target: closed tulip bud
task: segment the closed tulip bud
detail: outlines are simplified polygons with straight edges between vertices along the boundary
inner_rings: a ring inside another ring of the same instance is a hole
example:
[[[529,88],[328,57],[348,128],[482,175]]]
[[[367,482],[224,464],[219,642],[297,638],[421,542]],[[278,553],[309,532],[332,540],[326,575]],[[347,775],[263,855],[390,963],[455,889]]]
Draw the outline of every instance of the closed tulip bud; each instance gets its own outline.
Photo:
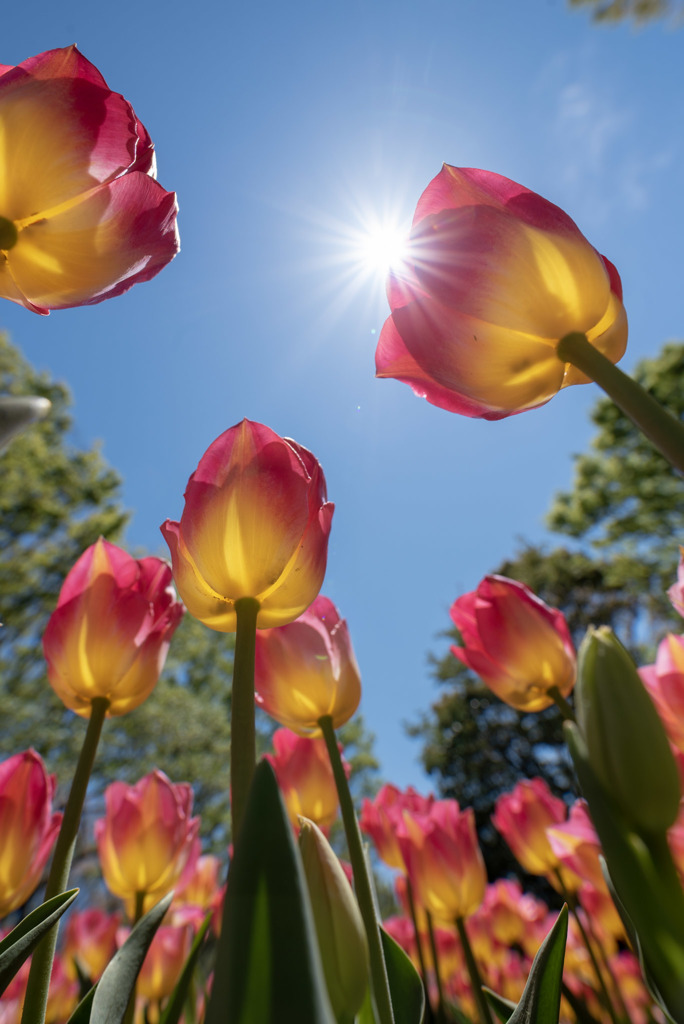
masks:
[[[171,638],[183,615],[183,606],[176,598],[170,567],[160,559],[151,556],[137,561],[115,545],[101,538],[83,553],[68,574],[61,589],[56,608],[49,620],[43,638],[43,646],[48,668],[48,678],[54,690],[67,707],[84,717],[90,716],[94,698],[105,698],[108,702],[108,715],[117,716],[134,709],[147,698],[156,684],[164,664]]]
[[[189,613],[216,631],[236,632],[235,602],[243,598],[255,599],[259,605],[257,624],[259,630],[282,625],[296,619],[314,600],[322,583],[326,566],[328,541],[334,506],[326,500],[326,484],[321,466],[308,450],[262,425],[245,419],[225,432],[210,445],[186,485],[184,510],[180,522],[166,521],[160,528],[170,548],[176,585]]]
[[[360,676],[347,625],[332,602],[320,594],[311,605],[295,622],[276,629],[262,630],[256,636],[255,663],[255,687],[257,703],[278,722],[302,736],[320,736],[319,718],[330,715],[334,729],[347,722],[357,709],[361,695]]]
[[[95,823],[95,836],[104,879],[111,892],[128,901],[129,910],[138,898],[145,896],[143,909],[147,910],[176,885],[198,850],[195,840],[199,829],[199,819],[191,817],[193,794],[188,783],[172,784],[163,772],[155,770],[133,786],[117,781],[108,786],[105,792],[106,816]]]
[[[594,773],[622,813],[628,825],[638,832],[650,833],[667,830],[676,820],[681,795],[679,775],[662,722],[641,680],[631,657],[607,627],[589,630],[580,648],[576,697],[577,723],[585,741],[590,765]]]
[[[302,818],[299,840],[300,850],[310,898],[328,993],[332,1007],[338,1022],[352,1022],[362,1005],[369,981],[369,959],[366,935],[359,908],[348,880],[336,856],[322,832],[313,822]]]
[[[546,403],[560,388],[587,381],[586,377],[557,356],[557,343],[570,332],[584,332],[591,344],[615,363],[626,350],[627,326],[618,271],[594,249],[567,214],[529,189],[490,171],[445,165],[423,193],[416,211],[404,261],[390,276],[387,291],[392,313],[382,329],[376,353],[377,376],[401,379],[434,405],[463,415],[497,419]]]
[[[33,749],[12,756],[0,764],[0,918],[21,906],[32,894],[38,885],[61,824],[62,814],[52,811],[52,799],[55,788],[55,777],[47,775],[42,759]]]
[[[540,711],[553,703],[552,690],[566,698],[574,686],[576,671],[575,652],[565,619],[561,612],[548,606],[524,584],[500,575],[489,575],[482,580],[475,591],[463,595],[453,603],[450,614],[462,637],[463,646],[450,648],[455,657],[481,677],[486,686],[502,700],[520,711]]]

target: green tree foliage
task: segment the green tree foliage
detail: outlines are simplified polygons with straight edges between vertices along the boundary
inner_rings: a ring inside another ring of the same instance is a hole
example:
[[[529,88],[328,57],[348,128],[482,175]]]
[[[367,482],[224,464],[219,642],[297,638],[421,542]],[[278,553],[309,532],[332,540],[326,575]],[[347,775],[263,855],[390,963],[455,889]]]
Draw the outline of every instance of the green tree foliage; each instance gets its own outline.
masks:
[[[675,15],[680,19],[682,14],[682,5],[674,0],[570,0],[571,6],[589,8],[593,20],[600,23],[614,24],[627,20],[631,20],[638,24],[642,24],[670,15]]]
[[[121,504],[121,479],[107,464],[97,446],[81,451],[69,442],[71,399],[67,388],[33,369],[0,333],[0,393],[44,395],[53,403],[50,416],[18,437],[0,454],[0,665],[0,758],[33,745],[56,774],[64,797],[80,748],[87,723],[63,707],[48,684],[40,639],[66,575],[83,550],[100,536],[119,543],[128,518]],[[195,792],[195,808],[202,818],[202,834],[207,848],[222,854],[227,845],[230,737],[230,690],[232,674],[233,636],[210,630],[186,614],[175,634],[162,678],[148,700],[132,713],[105,721],[92,787],[91,816],[101,813],[101,795],[105,786],[116,778],[132,783],[158,766],[174,781],[192,780]],[[372,737],[358,716],[339,733],[352,769],[355,792],[360,796],[373,790],[373,776],[378,767],[372,752]],[[259,716],[259,750],[268,750],[274,725],[263,715]]]
[[[655,644],[668,628],[681,630],[681,624],[665,593],[675,576],[679,543],[684,542],[684,484],[612,402],[601,398],[590,416],[597,430],[588,452],[575,456],[573,489],[556,495],[547,519],[551,530],[568,538],[568,544],[550,549],[529,544],[493,571],[524,582],[549,605],[563,610],[576,644],[590,624],[611,626],[642,662],[653,657]],[[491,878],[517,869],[489,820],[496,798],[525,776],[542,775],[556,793],[569,797],[574,791],[573,777],[562,736],[561,721],[554,707],[538,714],[519,714],[493,696],[474,674],[448,653],[432,656],[433,675],[444,690],[429,712],[409,731],[423,740],[423,763],[442,793],[474,807]],[[657,358],[643,361],[633,374],[673,414],[684,420],[684,344],[669,343]],[[456,628],[443,633],[452,644],[461,642]]]

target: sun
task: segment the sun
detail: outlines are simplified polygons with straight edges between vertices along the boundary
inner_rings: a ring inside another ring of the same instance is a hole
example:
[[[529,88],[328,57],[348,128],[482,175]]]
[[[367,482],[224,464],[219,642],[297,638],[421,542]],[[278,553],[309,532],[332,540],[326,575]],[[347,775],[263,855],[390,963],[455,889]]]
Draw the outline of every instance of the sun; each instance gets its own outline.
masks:
[[[357,229],[354,241],[355,255],[359,265],[359,269],[371,275],[376,275],[384,279],[390,271],[399,269],[405,258],[407,247],[407,232],[395,222],[387,220],[369,223]]]

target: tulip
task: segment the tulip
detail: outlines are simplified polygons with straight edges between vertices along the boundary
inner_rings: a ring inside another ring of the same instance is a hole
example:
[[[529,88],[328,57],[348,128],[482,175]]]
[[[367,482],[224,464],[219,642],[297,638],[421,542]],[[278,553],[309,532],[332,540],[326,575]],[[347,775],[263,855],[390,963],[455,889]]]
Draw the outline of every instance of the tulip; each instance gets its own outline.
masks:
[[[320,738],[313,739],[299,736],[282,727],[275,732],[272,739],[275,755],[266,754],[266,758],[273,767],[291,822],[296,828],[300,817],[310,819],[323,831],[328,830],[337,817],[340,806],[332,769],[324,740]],[[348,776],[352,768],[345,763]]]
[[[678,612],[678,613],[684,617],[684,547],[680,547],[680,558],[677,575],[677,581],[672,585],[668,591],[668,595],[673,606]]]
[[[510,793],[501,794],[496,802],[491,821],[505,839],[513,854],[525,871],[537,875],[546,875],[557,870],[560,863],[552,848],[547,835],[548,826],[565,822],[567,814],[566,806],[562,800],[552,795],[546,782],[540,778],[520,781]]]
[[[117,781],[108,786],[105,792],[105,817],[95,822],[95,836],[104,879],[111,892],[132,904],[142,904],[136,910],[147,910],[176,885],[192,856],[198,855],[195,841],[199,828],[199,818],[191,818],[193,796],[191,786],[186,783],[172,784],[163,772],[155,770],[133,786]]]
[[[576,698],[577,726],[585,742],[589,766],[598,781],[622,814],[629,828],[643,835],[665,832],[674,822],[678,813],[681,791],[678,768],[670,749],[664,727],[630,656],[607,627],[589,630],[580,648]]]
[[[369,982],[369,953],[361,914],[346,876],[326,838],[314,822],[303,820],[298,843],[310,898],[326,984],[331,1005],[338,1021],[353,1021],[361,1008]]]
[[[0,159],[0,295],[37,313],[47,314],[49,310],[95,303],[122,293],[137,282],[151,279],[174,257],[180,247],[176,225],[176,194],[167,192],[157,183],[154,149],[148,133],[122,95],[110,91],[100,72],[79,53],[75,46],[45,52],[14,67],[0,66],[0,120],[4,142]]]
[[[436,921],[451,924],[474,913],[483,901],[486,883],[486,872],[475,829],[473,808],[461,811],[456,800],[438,800],[433,803],[426,814],[414,814],[404,811],[401,825],[398,830],[399,843],[416,903],[429,912]]]
[[[255,685],[257,703],[278,722],[302,736],[320,735],[319,718],[331,716],[333,728],[339,727],[351,718],[359,704],[361,692],[359,671],[352,647],[346,623],[328,597],[319,596],[297,621],[278,629],[264,630],[256,634]]]
[[[568,820],[551,826],[546,829],[546,835],[553,853],[561,864],[595,889],[608,893],[599,858],[602,854],[600,842],[588,812],[588,807],[585,800],[579,798],[571,807]]]
[[[68,708],[85,717],[90,716],[93,698],[105,698],[109,703],[107,715],[121,715],[140,705],[149,695],[156,684],[164,663],[172,635],[183,615],[183,607],[175,598],[170,567],[154,556],[137,561],[114,545],[101,538],[84,552],[67,576],[43,638],[44,653],[48,664],[48,678],[54,690]]]
[[[668,634],[659,645],[654,665],[640,668],[639,674],[656,707],[671,742],[680,751],[684,753],[684,635]]]
[[[465,594],[455,601],[450,611],[451,617],[460,632],[464,646],[451,648],[453,655],[480,676],[485,684],[502,700],[521,711],[539,711],[550,705],[554,698],[551,694],[567,697],[575,683],[576,665],[574,649],[568,628],[562,613],[545,605],[525,584],[497,575],[489,575],[484,578],[475,591]]]
[[[146,1000],[159,1001],[171,994],[175,987],[189,953],[193,937],[193,929],[191,925],[177,926],[163,925],[156,930],[138,977],[137,995]]]
[[[65,930],[65,938],[62,955],[67,971],[71,977],[77,977],[74,963],[78,965],[79,971],[93,982],[98,980],[117,949],[117,932],[121,924],[120,914],[109,914],[99,908],[92,908],[81,912],[75,912],[70,915]]]
[[[55,790],[55,777],[47,774],[42,759],[33,749],[14,755],[0,763],[0,849],[0,919],[24,904],[36,889],[58,833],[62,818],[61,813],[52,811],[52,800]]]
[[[566,213],[529,190],[493,172],[445,166],[424,191],[416,210],[404,264],[390,275],[388,290],[391,313],[383,328],[376,352],[377,376],[401,379],[432,404],[463,415],[497,419],[543,404],[564,386],[586,382],[587,378],[555,353],[559,340],[578,331],[614,363],[625,351],[627,330],[620,280],[616,269],[592,247]]]
[[[295,442],[282,438],[265,426],[245,420],[223,433],[206,451],[185,490],[185,506],[180,522],[166,521],[161,528],[171,552],[175,582],[189,613],[217,631],[236,631],[235,602],[243,597],[257,600],[259,607],[257,626],[263,629],[293,621],[311,604],[320,589],[326,566],[328,538],[334,506],[326,501],[326,487],[322,469],[312,454]]]
[[[405,867],[397,835],[397,829],[401,822],[404,809],[412,814],[427,815],[434,800],[433,796],[423,797],[410,786],[403,792],[391,784],[385,784],[378,792],[373,801],[367,798],[363,800],[362,811],[359,821],[361,830],[371,837],[374,843],[379,857],[388,866],[405,872]]]

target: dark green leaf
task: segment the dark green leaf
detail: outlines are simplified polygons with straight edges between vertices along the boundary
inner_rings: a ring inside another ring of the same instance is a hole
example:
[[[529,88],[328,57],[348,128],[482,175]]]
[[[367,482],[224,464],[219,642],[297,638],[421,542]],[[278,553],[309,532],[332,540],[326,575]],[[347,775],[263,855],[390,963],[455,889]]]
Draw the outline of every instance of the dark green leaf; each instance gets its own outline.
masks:
[[[223,928],[218,945],[212,992],[207,1012],[206,1024],[321,1024],[336,1024],[328,999],[305,878],[293,832],[270,764],[263,760],[256,768],[244,819],[229,872]]]
[[[178,981],[161,1017],[159,1024],[177,1024],[182,1014],[185,1001],[189,991],[194,970],[208,929],[212,918],[211,911],[206,917],[196,936],[189,954]]]
[[[403,949],[381,927],[381,937],[387,971],[395,1024],[422,1024],[425,1010],[425,995],[422,980],[414,965]]]
[[[509,1024],[557,1024],[559,1017],[563,968],[568,924],[568,908],[564,906],[551,930],[544,940],[534,959],[526,985],[519,1003],[509,1019]]]
[[[493,1010],[502,1024],[507,1024],[516,1008],[515,1003],[499,995],[487,986],[483,986],[483,991],[489,1005]]]
[[[124,943],[107,966],[95,989],[91,1012],[92,1020],[98,1024],[122,1024],[130,998],[134,990],[136,979],[153,938],[173,898],[173,893],[169,893],[137,923]]]
[[[67,1022],[67,1024],[89,1024],[90,1020],[92,1005],[96,989],[94,986],[81,1000]]]
[[[31,912],[0,942],[0,994],[4,991],[43,936],[61,916],[74,900],[79,890],[73,889],[52,898]]]

